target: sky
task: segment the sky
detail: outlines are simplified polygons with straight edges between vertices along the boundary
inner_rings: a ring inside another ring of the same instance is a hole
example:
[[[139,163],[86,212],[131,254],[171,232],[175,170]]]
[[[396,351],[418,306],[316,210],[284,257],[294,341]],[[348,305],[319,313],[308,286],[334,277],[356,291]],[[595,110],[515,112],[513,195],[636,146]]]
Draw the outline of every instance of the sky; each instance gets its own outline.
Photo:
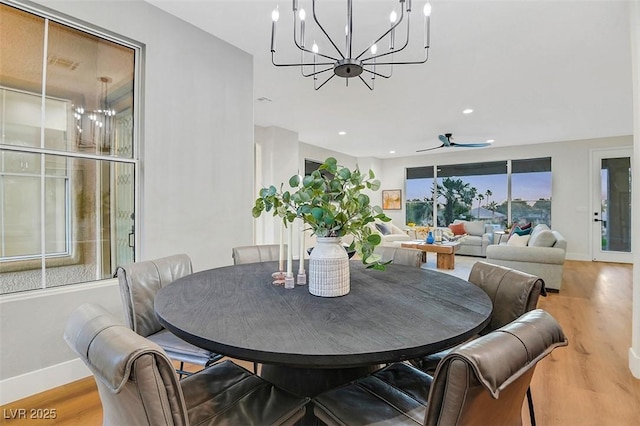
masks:
[[[541,198],[550,199],[552,191],[551,172],[533,172],[531,173],[517,173],[512,175],[512,199],[520,199],[528,201],[534,201]],[[489,188],[492,193],[489,202],[494,201],[500,204],[507,200],[507,175],[482,175],[480,176],[466,176],[461,179],[478,190],[478,193],[484,195]],[[406,181],[406,199],[422,199],[426,196],[430,196],[432,179],[411,179]],[[486,198],[482,203],[487,203]]]

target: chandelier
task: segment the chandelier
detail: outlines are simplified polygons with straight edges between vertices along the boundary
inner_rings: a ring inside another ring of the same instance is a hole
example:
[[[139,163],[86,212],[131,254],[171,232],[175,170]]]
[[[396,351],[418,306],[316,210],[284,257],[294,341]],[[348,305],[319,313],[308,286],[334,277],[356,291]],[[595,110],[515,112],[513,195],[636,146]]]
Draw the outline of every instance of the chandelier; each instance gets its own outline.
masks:
[[[314,41],[309,51],[305,39],[306,13],[304,9],[298,7],[298,0],[293,0],[293,39],[295,46],[301,51],[301,59],[299,63],[277,63],[275,59],[276,47],[276,24],[279,18],[279,10],[277,6],[272,13],[271,48],[272,64],[278,67],[300,67],[303,77],[313,77],[315,91],[319,89],[336,76],[345,78],[347,87],[349,79],[358,77],[370,90],[374,90],[375,77],[390,78],[392,74],[393,65],[420,64],[427,62],[430,39],[430,21],[431,5],[427,2],[423,8],[424,17],[423,34],[424,57],[420,60],[410,61],[395,61],[393,56],[404,50],[409,45],[410,25],[410,14],[412,10],[412,0],[399,0],[400,6],[400,15],[394,9],[389,16],[390,25],[388,29],[381,31],[381,35],[359,53],[353,51],[353,27],[352,0],[347,0],[347,4],[344,49],[340,48],[327,32],[318,19],[316,13],[316,1],[312,0],[312,11],[313,21],[332,46],[336,53],[325,52],[321,53],[318,44]],[[406,38],[401,47],[396,48],[396,30],[401,31],[400,25],[406,20]],[[389,42],[387,51],[379,53],[378,44],[387,37]],[[334,71],[318,85],[318,76],[324,77],[329,71]],[[386,72],[380,70],[381,65]]]

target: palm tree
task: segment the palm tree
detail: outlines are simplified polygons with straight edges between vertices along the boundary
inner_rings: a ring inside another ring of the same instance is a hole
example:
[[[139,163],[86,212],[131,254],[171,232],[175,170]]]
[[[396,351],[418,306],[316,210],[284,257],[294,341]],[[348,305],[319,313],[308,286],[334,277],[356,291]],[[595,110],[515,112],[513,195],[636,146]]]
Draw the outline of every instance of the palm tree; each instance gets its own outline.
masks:
[[[483,194],[477,194],[476,198],[478,201],[478,211],[477,218],[480,219],[480,215],[481,201],[485,198]]]

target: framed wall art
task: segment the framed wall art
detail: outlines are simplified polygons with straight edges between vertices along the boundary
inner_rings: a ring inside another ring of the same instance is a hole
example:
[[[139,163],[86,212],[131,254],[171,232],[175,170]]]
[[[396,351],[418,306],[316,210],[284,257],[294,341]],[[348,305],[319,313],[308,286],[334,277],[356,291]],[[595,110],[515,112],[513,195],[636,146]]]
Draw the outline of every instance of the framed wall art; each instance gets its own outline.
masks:
[[[402,210],[402,204],[401,189],[396,189],[394,190],[382,190],[382,208],[385,210]]]

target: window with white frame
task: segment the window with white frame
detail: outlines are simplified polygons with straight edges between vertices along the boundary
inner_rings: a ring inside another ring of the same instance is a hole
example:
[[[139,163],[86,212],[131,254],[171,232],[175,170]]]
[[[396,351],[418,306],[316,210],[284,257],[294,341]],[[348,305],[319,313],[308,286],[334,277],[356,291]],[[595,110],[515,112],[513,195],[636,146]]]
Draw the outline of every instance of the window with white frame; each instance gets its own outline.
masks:
[[[130,41],[104,34],[22,5],[2,3],[0,7],[0,174],[0,294],[93,281],[111,277],[116,266],[134,261],[136,186],[136,91],[139,86],[138,77],[140,47]]]

